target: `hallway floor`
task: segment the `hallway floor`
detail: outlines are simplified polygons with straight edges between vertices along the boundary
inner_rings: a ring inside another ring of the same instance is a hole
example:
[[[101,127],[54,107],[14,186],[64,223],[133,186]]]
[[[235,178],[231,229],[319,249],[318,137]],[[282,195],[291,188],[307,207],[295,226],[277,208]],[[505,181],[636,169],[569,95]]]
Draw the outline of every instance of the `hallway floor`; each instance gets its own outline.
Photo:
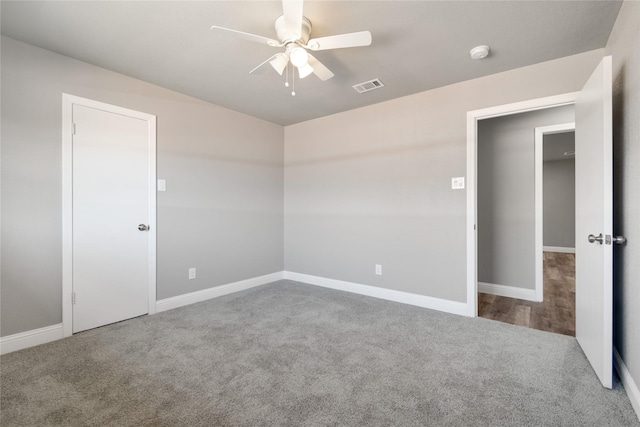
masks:
[[[545,252],[544,257],[543,302],[535,302],[481,293],[478,293],[478,316],[507,323],[571,336],[575,336],[575,254],[549,252]]]

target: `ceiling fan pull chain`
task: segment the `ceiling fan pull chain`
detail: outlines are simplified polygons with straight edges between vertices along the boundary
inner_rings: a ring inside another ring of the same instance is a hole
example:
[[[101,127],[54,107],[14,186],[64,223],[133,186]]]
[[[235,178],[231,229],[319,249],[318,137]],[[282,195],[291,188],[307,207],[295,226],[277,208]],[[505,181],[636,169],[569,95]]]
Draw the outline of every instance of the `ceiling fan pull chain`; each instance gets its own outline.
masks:
[[[289,63],[287,63],[286,68],[286,76],[285,87],[289,87]]]
[[[295,90],[295,72],[292,72],[292,86],[293,86],[291,95],[294,96],[296,95]]]

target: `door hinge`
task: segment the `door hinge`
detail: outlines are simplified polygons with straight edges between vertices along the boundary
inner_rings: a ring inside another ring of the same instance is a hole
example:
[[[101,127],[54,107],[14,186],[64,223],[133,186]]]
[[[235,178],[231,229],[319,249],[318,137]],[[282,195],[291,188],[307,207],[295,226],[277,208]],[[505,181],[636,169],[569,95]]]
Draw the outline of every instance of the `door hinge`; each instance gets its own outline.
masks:
[[[72,304],[76,304],[76,296],[75,292],[72,292]]]
[[[72,123],[72,135],[76,135],[76,124],[74,123]]]

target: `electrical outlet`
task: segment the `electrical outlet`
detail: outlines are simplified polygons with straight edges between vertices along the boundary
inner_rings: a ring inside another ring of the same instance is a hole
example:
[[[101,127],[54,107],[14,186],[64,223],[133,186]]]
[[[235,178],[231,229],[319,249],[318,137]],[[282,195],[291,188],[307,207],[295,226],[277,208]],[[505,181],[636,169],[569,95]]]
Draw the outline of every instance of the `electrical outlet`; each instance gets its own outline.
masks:
[[[382,275],[382,265],[380,264],[376,264],[375,267],[375,274],[378,275]]]
[[[191,280],[196,278],[196,268],[189,268],[188,273],[188,279]]]

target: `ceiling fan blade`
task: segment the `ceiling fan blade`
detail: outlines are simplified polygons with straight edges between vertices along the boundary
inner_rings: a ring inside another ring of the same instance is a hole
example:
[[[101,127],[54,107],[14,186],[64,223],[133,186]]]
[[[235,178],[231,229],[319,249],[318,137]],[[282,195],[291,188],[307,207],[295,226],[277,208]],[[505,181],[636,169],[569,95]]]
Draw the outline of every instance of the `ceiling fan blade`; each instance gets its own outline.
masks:
[[[335,75],[331,71],[313,56],[310,54],[308,54],[308,63],[313,69],[314,74],[323,81],[325,81],[333,77]]]
[[[226,28],[213,25],[210,30],[223,31],[232,34],[240,38],[268,45],[274,47],[279,47],[284,46],[276,40],[269,38],[240,31]]]
[[[371,33],[368,31],[360,31],[362,32],[357,32],[331,36],[317,38],[309,40],[306,47],[314,51],[332,49],[365,46],[369,46],[372,41]]]
[[[302,29],[303,7],[303,0],[283,0],[283,10],[285,27],[287,31],[291,34],[295,35],[295,39],[300,38]]]
[[[260,68],[267,63],[273,61],[278,55],[282,55],[280,53],[272,56],[266,60],[261,63],[249,72],[249,74],[251,74],[258,70]]]

